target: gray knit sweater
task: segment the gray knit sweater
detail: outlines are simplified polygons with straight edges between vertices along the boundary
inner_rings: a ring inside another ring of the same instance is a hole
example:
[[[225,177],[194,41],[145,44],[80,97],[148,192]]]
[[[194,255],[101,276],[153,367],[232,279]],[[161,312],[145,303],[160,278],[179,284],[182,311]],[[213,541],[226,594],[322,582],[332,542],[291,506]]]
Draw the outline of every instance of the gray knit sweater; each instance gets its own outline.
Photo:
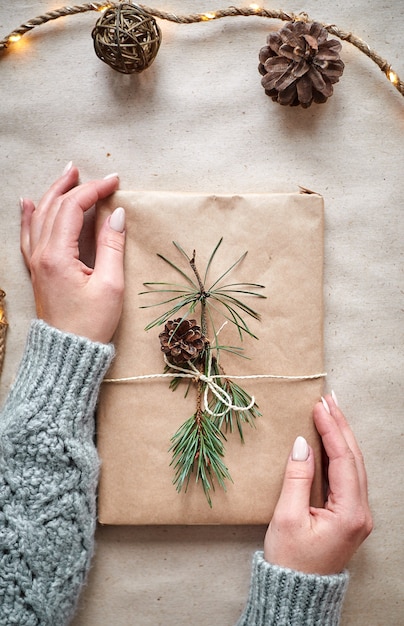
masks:
[[[61,332],[37,320],[32,323],[18,374],[0,416],[0,626],[62,626],[69,623],[74,613],[77,601],[88,571],[92,555],[96,514],[95,497],[99,464],[94,442],[94,412],[100,384],[113,356],[114,348]],[[325,577],[303,574],[273,566],[264,561],[262,552],[254,556],[250,594],[238,626],[307,626],[315,624],[329,626],[338,624],[341,607],[348,580],[347,573]]]

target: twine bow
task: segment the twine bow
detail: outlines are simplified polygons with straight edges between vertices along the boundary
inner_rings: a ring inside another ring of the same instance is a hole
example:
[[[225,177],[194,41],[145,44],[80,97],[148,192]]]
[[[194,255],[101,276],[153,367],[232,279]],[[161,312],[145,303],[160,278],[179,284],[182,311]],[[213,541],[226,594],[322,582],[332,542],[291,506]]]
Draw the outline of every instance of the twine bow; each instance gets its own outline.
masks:
[[[170,362],[164,357],[165,363],[171,368],[183,374],[181,377],[186,377],[199,380],[207,384],[204,390],[203,400],[204,410],[213,417],[222,417],[229,411],[248,411],[254,406],[255,402],[254,396],[251,397],[251,400],[248,406],[242,407],[235,405],[232,401],[232,397],[222,388],[214,382],[214,378],[221,378],[224,376],[218,375],[211,375],[211,368],[212,356],[209,350],[209,355],[207,373],[200,372],[190,361],[187,362],[192,374],[187,370]],[[221,413],[210,411],[208,397],[209,390],[213,393],[226,408]]]

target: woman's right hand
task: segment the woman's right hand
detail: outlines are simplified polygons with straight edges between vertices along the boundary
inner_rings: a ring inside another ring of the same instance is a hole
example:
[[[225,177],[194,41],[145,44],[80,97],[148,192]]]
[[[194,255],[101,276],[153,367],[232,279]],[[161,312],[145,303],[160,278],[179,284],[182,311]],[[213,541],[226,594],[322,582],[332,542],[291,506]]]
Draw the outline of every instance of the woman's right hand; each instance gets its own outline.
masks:
[[[324,508],[311,507],[309,503],[310,491],[314,475],[314,459],[312,451],[303,438],[298,437],[288,460],[281,494],[265,537],[264,556],[268,562],[303,572],[324,575],[341,573],[355,552],[372,530],[372,519],[368,502],[367,477],[363,458],[355,438],[333,394],[315,405],[313,417],[329,460],[328,471],[329,492]]]

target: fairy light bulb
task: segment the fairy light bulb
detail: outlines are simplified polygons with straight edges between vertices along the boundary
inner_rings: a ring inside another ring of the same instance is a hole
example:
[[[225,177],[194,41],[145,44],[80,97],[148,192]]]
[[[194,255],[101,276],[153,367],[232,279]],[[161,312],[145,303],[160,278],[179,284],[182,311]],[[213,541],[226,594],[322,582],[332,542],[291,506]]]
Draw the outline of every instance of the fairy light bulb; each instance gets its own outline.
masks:
[[[11,43],[15,43],[21,40],[22,35],[18,34],[13,34],[8,37],[8,41]]]
[[[215,19],[216,15],[214,12],[207,12],[209,13],[204,13],[202,16],[202,20],[205,21],[207,21]]]
[[[397,85],[399,80],[397,74],[392,70],[388,70],[387,75],[388,78],[393,85]]]
[[[7,326],[6,312],[5,311],[4,298],[6,297],[6,293],[0,288],[0,332],[2,329],[2,327]]]
[[[254,12],[258,12],[261,11],[261,8],[258,4],[254,3],[253,3],[249,5],[251,10],[252,9]]]

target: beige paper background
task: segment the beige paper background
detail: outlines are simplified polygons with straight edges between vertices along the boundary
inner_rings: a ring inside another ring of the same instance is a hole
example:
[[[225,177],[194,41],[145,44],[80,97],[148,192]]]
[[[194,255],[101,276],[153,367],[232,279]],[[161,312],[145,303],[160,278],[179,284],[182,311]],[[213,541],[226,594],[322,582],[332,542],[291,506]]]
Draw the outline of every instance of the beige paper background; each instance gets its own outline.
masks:
[[[334,388],[358,438],[367,463],[375,530],[350,564],[351,580],[342,620],[343,626],[394,626],[403,624],[404,596],[402,581],[404,497],[403,462],[403,193],[404,100],[368,58],[348,44],[343,44],[344,75],[327,104],[305,110],[280,108],[264,95],[256,69],[258,52],[269,31],[280,23],[256,18],[230,18],[211,23],[185,26],[162,23],[163,42],[154,65],[146,72],[132,78],[115,73],[94,56],[90,32],[98,16],[92,13],[62,19],[37,29],[0,60],[2,91],[0,126],[2,197],[0,209],[0,284],[7,293],[9,328],[5,367],[0,380],[2,400],[13,379],[34,309],[30,285],[19,251],[19,196],[24,194],[37,200],[72,158],[80,168],[82,180],[119,170],[122,188],[223,193],[294,191],[299,184],[322,194],[325,199],[325,360],[329,389]],[[234,625],[247,595],[252,551],[261,547],[265,527],[161,527],[98,528],[94,565],[73,626],[143,626]],[[400,76],[404,76],[402,45],[404,6],[401,0],[378,3],[365,0],[285,0],[276,4],[287,11],[305,11],[313,17],[359,35],[389,61]],[[24,21],[61,5],[57,0],[0,1],[0,29],[4,35]],[[229,6],[226,0],[165,0],[155,5],[174,12],[208,11]]]
[[[305,376],[323,372],[323,200],[319,195],[297,193],[285,194],[210,195],[121,191],[99,205],[100,225],[116,206],[124,206],[127,213],[127,241],[125,257],[126,290],[122,318],[116,336],[117,355],[107,379],[162,373],[164,366],[158,335],[162,327],[145,332],[146,325],[165,311],[166,307],[139,308],[167,299],[171,294],[139,295],[147,281],[184,282],[182,277],[156,255],[161,254],[175,263],[189,275],[190,267],[171,242],[177,241],[190,256],[196,249],[196,264],[202,277],[214,246],[223,238],[210,269],[206,285],[207,290],[246,250],[248,255],[219,285],[240,282],[257,282],[265,286],[262,299],[244,296],[243,300],[261,315],[261,322],[244,317],[250,328],[260,339],[246,337],[240,342],[237,330],[230,322],[220,331],[220,344],[242,347],[247,360],[221,353],[221,363],[227,374]],[[226,494],[217,484],[210,509],[199,484],[191,477],[189,488],[178,495],[172,483],[170,438],[195,410],[194,389],[184,398],[185,384],[174,393],[168,390],[168,380],[151,380],[128,383],[107,383],[103,385],[98,411],[97,440],[102,464],[99,494],[99,520],[106,524],[263,524],[271,517],[280,491],[285,461],[290,449],[290,441],[303,433],[314,447],[319,467],[321,454],[312,419],[312,407],[322,394],[323,378],[307,381],[249,380],[238,383],[257,399],[262,416],[256,420],[256,428],[244,427],[245,445],[241,444],[238,433],[228,433],[224,459],[234,482],[226,481]],[[313,490],[313,504],[321,505],[321,476],[319,472]],[[213,309],[216,330],[226,319]]]

